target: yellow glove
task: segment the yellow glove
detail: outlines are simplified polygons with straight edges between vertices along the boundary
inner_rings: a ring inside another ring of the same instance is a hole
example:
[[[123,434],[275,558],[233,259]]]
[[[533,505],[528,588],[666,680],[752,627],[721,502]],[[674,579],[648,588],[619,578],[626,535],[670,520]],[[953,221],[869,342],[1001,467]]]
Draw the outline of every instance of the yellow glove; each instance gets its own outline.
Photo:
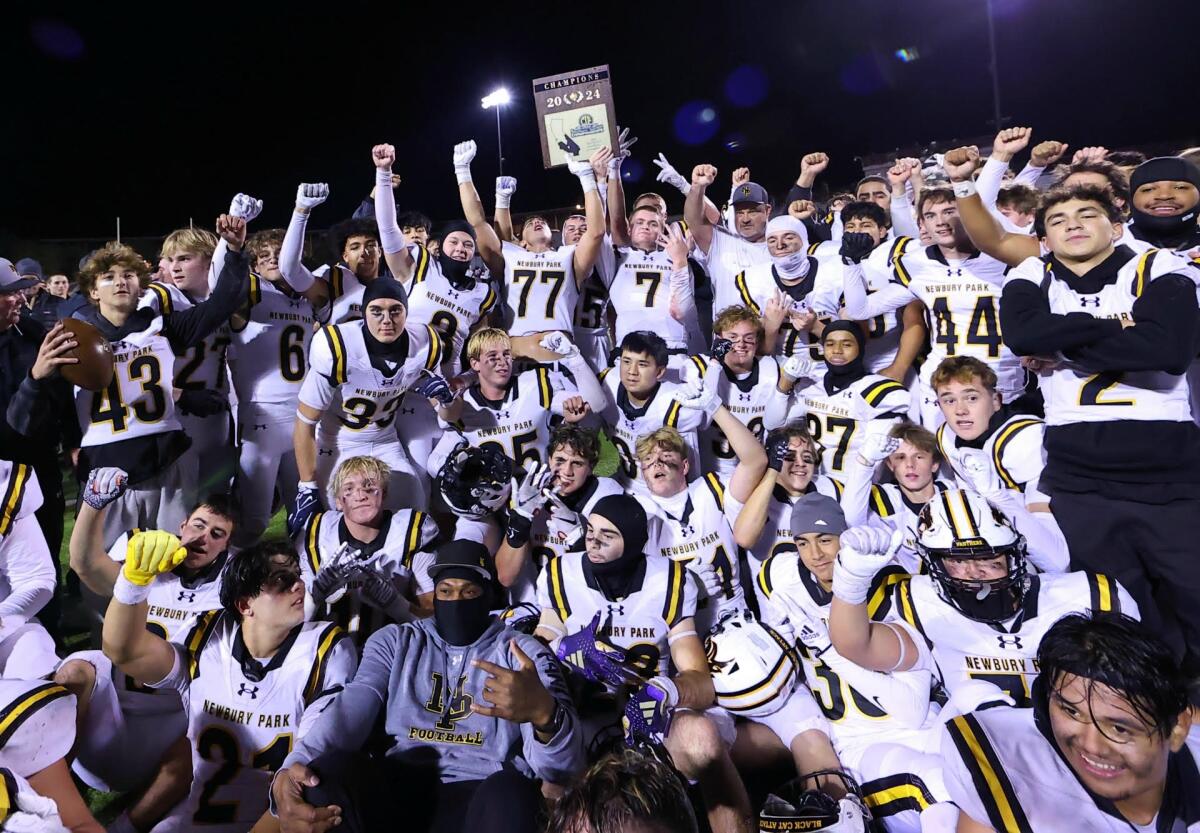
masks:
[[[144,587],[150,584],[156,576],[171,570],[183,562],[188,553],[176,536],[167,532],[155,530],[137,533],[129,538],[123,570],[123,574],[127,580],[133,584]]]

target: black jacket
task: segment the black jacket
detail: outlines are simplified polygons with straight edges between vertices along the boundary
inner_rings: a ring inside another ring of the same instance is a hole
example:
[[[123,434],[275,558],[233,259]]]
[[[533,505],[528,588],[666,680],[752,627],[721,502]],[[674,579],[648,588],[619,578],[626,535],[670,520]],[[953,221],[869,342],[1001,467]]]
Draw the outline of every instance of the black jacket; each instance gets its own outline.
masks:
[[[36,382],[29,376],[46,330],[24,309],[18,324],[0,333],[0,401],[6,404],[5,419],[0,420],[0,458],[29,463],[38,466],[55,462],[60,443],[65,451],[79,446],[81,434],[76,415],[71,386],[59,377]],[[22,383],[29,379],[28,383],[22,391]],[[35,390],[40,396],[30,396]]]

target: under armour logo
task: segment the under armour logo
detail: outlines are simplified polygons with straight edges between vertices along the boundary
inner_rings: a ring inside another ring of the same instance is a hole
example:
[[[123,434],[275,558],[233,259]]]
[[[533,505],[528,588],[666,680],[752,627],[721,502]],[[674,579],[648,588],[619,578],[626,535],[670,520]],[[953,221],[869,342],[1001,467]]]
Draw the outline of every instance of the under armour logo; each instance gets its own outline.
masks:
[[[254,424],[254,430],[264,430],[268,429],[268,424]]]
[[[237,692],[238,696],[248,696],[252,699],[256,699],[258,688],[257,686],[250,686],[243,682],[239,684],[239,688]]]
[[[1079,299],[1081,307],[1086,307],[1090,306],[1099,308],[1100,304],[1100,298],[1098,297],[1093,298],[1081,297]]]
[[[617,615],[624,616],[625,613],[623,605],[618,605],[608,604],[608,616],[611,620],[611,616]]]
[[[959,268],[953,269],[947,268],[947,277],[962,277],[962,270]]]
[[[334,454],[334,450],[330,449],[319,449],[318,452],[319,455],[326,455],[331,456]]]
[[[681,530],[681,535],[685,538],[689,538],[693,536],[695,531],[693,526],[689,525],[681,525],[680,532]]]
[[[997,636],[1000,649],[1005,649],[1014,648],[1020,650],[1024,650],[1021,637],[1017,636],[1006,637],[1004,636]]]
[[[178,596],[178,601],[182,602],[184,601],[191,603],[195,601],[196,594],[195,592],[179,591]]]
[[[500,419],[507,420],[511,418],[509,410],[505,410],[500,413]]]
[[[399,408],[400,414],[415,414],[415,408]]]
[[[454,299],[458,299],[459,297],[459,293],[453,290],[452,289],[449,293],[452,298]]]
[[[752,394],[748,394],[738,393],[738,401],[748,401],[752,399]]]

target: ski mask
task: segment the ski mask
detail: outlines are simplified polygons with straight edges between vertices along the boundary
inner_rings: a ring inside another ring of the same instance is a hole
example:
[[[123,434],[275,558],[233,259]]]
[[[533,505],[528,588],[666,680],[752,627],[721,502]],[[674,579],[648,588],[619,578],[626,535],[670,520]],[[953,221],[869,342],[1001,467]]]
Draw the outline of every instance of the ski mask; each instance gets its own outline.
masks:
[[[483,592],[477,598],[449,600],[434,598],[434,618],[437,632],[448,644],[461,647],[472,644],[486,631],[492,621],[490,591],[491,577],[489,552],[481,543],[465,540],[455,540],[442,545],[438,551],[435,563],[429,570],[430,576],[435,582],[448,578],[467,580],[480,586]]]
[[[583,562],[585,571],[589,572],[601,586],[607,596],[612,599],[622,598],[628,595],[633,578],[644,565],[645,559],[644,549],[648,540],[648,518],[642,505],[634,498],[624,493],[605,496],[595,504],[591,513],[602,516],[615,526],[623,538],[623,553],[615,560],[604,563],[596,563],[585,557]]]
[[[373,365],[389,376],[396,370],[381,363],[388,361],[394,364],[402,363],[407,356],[408,342],[407,334],[402,332],[396,340],[390,343],[382,343],[372,335],[365,319],[367,307],[371,302],[382,299],[396,300],[403,304],[407,311],[408,297],[403,285],[391,278],[381,276],[367,284],[364,289],[362,304],[364,319],[362,326],[366,348]]]
[[[1136,208],[1132,196],[1129,205],[1134,230],[1139,238],[1166,248],[1173,248],[1197,234],[1197,216],[1200,201],[1176,215],[1164,216],[1147,213]],[[1185,181],[1200,189],[1200,168],[1187,160],[1177,157],[1156,157],[1145,162],[1134,170],[1130,179],[1131,196],[1141,185],[1163,181]]]
[[[827,362],[827,370],[824,380],[825,387],[828,394],[836,393],[844,389],[851,384],[866,375],[863,354],[865,350],[865,338],[859,325],[855,322],[844,320],[834,320],[827,325],[821,336],[822,343],[831,332],[845,331],[853,335],[858,346],[858,356],[853,360],[841,366],[836,366]]]
[[[801,238],[801,248],[796,252],[779,257],[771,255],[775,269],[781,277],[790,280],[801,278],[809,271],[809,259],[807,254],[808,242],[808,237],[806,228],[802,222],[788,215],[783,215],[772,218],[767,224],[766,235],[794,232]]]
[[[451,284],[459,289],[468,288],[475,282],[468,274],[472,261],[461,261],[451,258],[445,254],[445,240],[452,232],[463,232],[469,234],[473,241],[477,239],[473,229],[468,223],[461,221],[456,221],[447,225],[442,231],[438,239],[439,243],[438,265],[442,273]]]

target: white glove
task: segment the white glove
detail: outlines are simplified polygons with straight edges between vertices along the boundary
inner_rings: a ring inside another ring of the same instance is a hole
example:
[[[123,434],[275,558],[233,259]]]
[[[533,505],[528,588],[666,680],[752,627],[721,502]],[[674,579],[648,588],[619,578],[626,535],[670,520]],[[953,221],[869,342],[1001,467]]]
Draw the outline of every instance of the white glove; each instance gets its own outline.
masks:
[[[568,170],[579,179],[584,193],[597,190],[595,172],[592,168],[590,162],[586,160],[578,160],[568,159],[567,164]]]
[[[128,479],[128,475],[124,470],[114,467],[106,467],[92,470],[89,474],[88,479],[81,496],[87,504],[97,510],[102,510],[119,497],[125,489]]]
[[[816,363],[801,354],[795,354],[787,359],[781,368],[783,373],[793,380],[804,378],[809,379],[815,379],[816,373]]]
[[[680,699],[678,687],[671,679],[663,675],[652,677],[647,683],[652,685],[664,692],[666,696],[664,701],[666,708],[673,708],[677,706]]]
[[[476,144],[472,139],[455,145],[453,152],[453,163],[458,183],[467,183],[472,181],[470,165],[476,154],[477,150]]]
[[[621,168],[623,161],[631,156],[631,152],[630,148],[638,141],[637,137],[629,137],[630,130],[627,128],[619,128],[618,145],[618,150],[614,152],[608,164],[608,174],[609,178],[619,178]]]
[[[880,570],[892,561],[895,554],[903,542],[904,535],[901,530],[887,530],[867,525],[860,525],[846,530],[840,537],[840,549],[834,569],[833,592],[836,597],[850,604],[863,604],[869,596],[872,582]]]
[[[709,387],[700,382],[692,381],[682,388],[676,398],[682,407],[694,410],[702,410],[710,420],[723,403],[719,396],[715,386]]]
[[[565,363],[580,357],[580,351],[566,335],[558,331],[552,331],[544,336],[539,343],[541,347],[560,356],[560,361]]]
[[[327,183],[303,183],[297,187],[296,207],[308,211],[328,200],[330,190]]]
[[[511,199],[517,189],[517,178],[509,176],[501,176],[496,178],[495,205],[496,208],[510,208]]]
[[[238,193],[231,202],[228,214],[244,219],[248,223],[257,217],[261,212],[263,205],[263,201],[243,193]]]
[[[568,507],[558,494],[550,490],[545,495],[549,503],[550,518],[553,523],[557,524],[560,529],[575,533],[577,538],[582,532],[579,514]]]
[[[532,521],[535,511],[545,503],[546,499],[542,492],[552,476],[547,465],[543,463],[527,471],[517,487],[513,510]]]
[[[969,485],[971,490],[987,497],[1003,490],[1001,486],[995,472],[982,452],[974,453],[967,451],[962,457],[956,471]]]
[[[697,576],[706,592],[707,597],[714,598],[722,596],[723,592],[720,578],[713,565],[698,558],[693,558],[686,564],[686,568]]]
[[[888,434],[868,433],[858,450],[856,455],[859,463],[864,466],[872,468],[887,458],[899,448],[901,440]]]
[[[656,180],[673,186],[686,196],[689,192],[691,188],[691,183],[686,179],[669,163],[664,154],[660,153],[657,159],[651,161],[662,170],[657,174]]]

